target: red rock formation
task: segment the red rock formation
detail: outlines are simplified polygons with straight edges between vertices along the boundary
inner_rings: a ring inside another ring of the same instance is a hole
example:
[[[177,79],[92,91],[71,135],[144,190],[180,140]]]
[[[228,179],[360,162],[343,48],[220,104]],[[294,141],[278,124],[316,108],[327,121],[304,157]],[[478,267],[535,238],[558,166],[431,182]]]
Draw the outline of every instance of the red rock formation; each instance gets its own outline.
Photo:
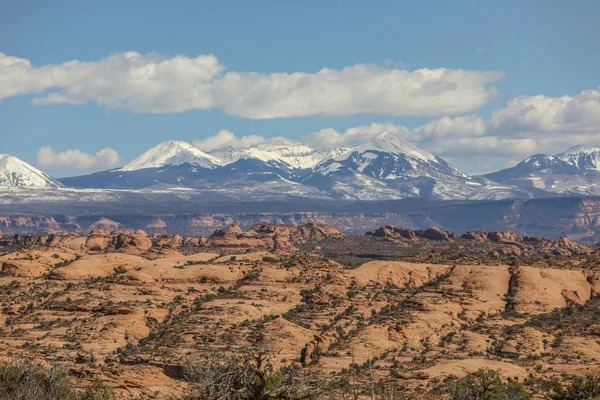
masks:
[[[450,235],[446,232],[441,231],[438,227],[432,227],[420,232],[420,236],[421,236],[428,239],[435,240],[441,240],[445,241],[449,240]]]

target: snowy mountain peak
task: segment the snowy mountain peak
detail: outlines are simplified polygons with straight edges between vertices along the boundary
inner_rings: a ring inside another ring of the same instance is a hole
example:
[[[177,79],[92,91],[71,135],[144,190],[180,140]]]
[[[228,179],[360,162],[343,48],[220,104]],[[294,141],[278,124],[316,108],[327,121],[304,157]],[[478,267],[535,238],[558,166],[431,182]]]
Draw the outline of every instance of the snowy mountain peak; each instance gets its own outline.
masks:
[[[266,162],[271,162],[280,163],[294,169],[301,169],[312,168],[325,158],[326,154],[315,150],[298,142],[285,139],[276,139],[266,143],[258,144],[242,150],[237,150],[229,146],[211,151],[210,154],[220,160],[225,165],[236,161],[240,159],[257,159]]]
[[[575,145],[563,152],[556,154],[555,156],[559,158],[567,157],[571,155],[583,153],[587,153],[600,152],[600,148],[596,147],[592,147],[584,145]]]
[[[542,167],[550,164],[556,161],[559,157],[543,154],[537,154],[529,157],[519,163],[519,164],[524,165],[528,165],[531,167]]]
[[[213,169],[222,163],[215,157],[202,151],[196,147],[184,141],[178,141],[170,140],[159,144],[144,153],[123,167],[118,171],[133,171],[151,168],[160,168],[166,166],[176,166],[186,163],[208,169]]]
[[[578,169],[585,170],[591,170],[600,171],[600,148],[596,147],[591,147],[580,145],[576,145],[563,152],[556,155],[557,158]]]
[[[318,164],[326,155],[298,142],[287,140],[276,140],[269,143],[260,144],[247,149],[245,154],[266,161],[277,161],[285,163],[293,168],[302,169],[311,168]]]
[[[63,185],[43,172],[37,169],[18,158],[7,154],[0,154],[0,186],[2,186],[36,188],[43,188],[45,189],[62,187]]]
[[[361,151],[372,150],[395,154],[404,154],[425,161],[435,161],[437,158],[433,155],[406,142],[392,132],[383,132],[375,137],[365,144],[358,147],[356,150]]]

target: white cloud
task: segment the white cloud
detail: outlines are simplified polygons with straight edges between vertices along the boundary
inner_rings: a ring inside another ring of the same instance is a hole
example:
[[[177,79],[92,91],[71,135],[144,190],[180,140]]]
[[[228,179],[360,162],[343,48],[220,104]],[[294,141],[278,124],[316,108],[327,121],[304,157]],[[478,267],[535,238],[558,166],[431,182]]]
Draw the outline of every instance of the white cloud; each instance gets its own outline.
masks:
[[[317,132],[307,134],[301,138],[301,142],[308,146],[320,151],[327,151],[341,147],[354,147],[365,143],[379,134],[383,132],[392,132],[403,138],[407,137],[410,133],[409,129],[401,125],[397,125],[388,122],[384,123],[373,123],[369,125],[353,127],[341,133],[332,128],[323,129]]]
[[[485,136],[483,137],[476,137],[454,138],[426,143],[426,148],[434,154],[444,157],[450,158],[477,159],[514,157],[522,158],[538,152],[539,144],[536,139],[526,138],[507,138],[492,136]]]
[[[511,160],[522,160],[530,155],[539,154],[556,154],[562,152],[575,145],[583,145],[598,146],[600,142],[600,129],[594,133],[567,135],[559,134],[522,137],[489,136],[448,140],[428,144],[425,148],[435,154],[454,162],[469,160],[504,160],[504,165]]]
[[[447,117],[437,119],[427,124],[414,129],[408,139],[417,142],[424,142],[433,140],[444,137],[465,137],[480,136],[486,134],[486,124],[482,117],[475,114],[451,118]]]
[[[591,132],[599,129],[600,123],[600,90],[589,89],[574,96],[548,97],[542,95],[534,96],[522,96],[509,101],[507,107],[493,113],[490,123],[492,129],[510,134],[516,131],[545,132]]]
[[[37,105],[60,104],[82,104],[93,102],[105,107],[124,109],[139,113],[171,113],[194,109],[218,108],[229,114],[254,119],[262,119],[317,115],[341,116],[362,113],[401,115],[445,116],[472,111],[484,105],[497,92],[492,85],[501,78],[500,72],[445,69],[423,69],[412,71],[395,68],[391,69],[368,64],[360,64],[337,70],[325,68],[315,73],[298,72],[288,73],[224,72],[224,68],[213,55],[201,55],[195,58],[180,56],[165,58],[153,53],[145,55],[135,52],[115,54],[95,62],[70,61],[57,65],[32,66],[29,60],[13,57],[0,53],[0,99],[30,93],[40,94],[32,102]]]
[[[122,165],[123,160],[115,150],[111,148],[105,148],[99,151],[95,155],[86,153],[78,149],[72,149],[61,152],[56,152],[49,145],[39,148],[36,154],[36,162],[39,167],[46,169],[105,169]]]
[[[500,78],[499,72],[488,72],[442,69],[424,69],[413,71],[383,68],[373,65],[361,64],[345,68],[340,71],[325,68],[314,74],[304,73],[281,73],[269,74],[229,72],[215,82],[215,92],[218,104],[229,114],[255,119],[261,119],[316,115],[339,116],[364,113],[392,115],[416,115],[437,116],[457,114],[481,108],[497,91],[489,86]]]
[[[413,130],[409,140],[414,142],[435,154],[456,162],[468,160],[504,160],[504,165],[511,160],[520,160],[533,154],[556,154],[578,144],[600,146],[600,90],[583,90],[575,96],[549,97],[543,96],[523,96],[510,100],[505,108],[495,111],[487,122],[475,114],[469,116],[450,118],[445,117]]]
[[[257,135],[252,135],[240,137],[236,137],[235,134],[227,130],[221,130],[215,135],[202,140],[197,140],[193,142],[194,146],[198,147],[199,149],[207,152],[212,150],[229,146],[235,149],[244,149],[254,145],[266,142],[266,140],[263,136]]]
[[[126,109],[139,113],[167,113],[180,112],[190,109],[206,109],[214,106],[211,91],[211,79],[224,70],[213,55],[204,55],[194,58],[180,56],[165,59],[155,54],[142,55],[136,52],[128,52],[110,56],[97,62],[85,63],[74,61],[55,66],[44,66],[40,68],[21,68],[11,75],[18,75],[30,81],[41,81],[37,91],[57,88],[59,91],[43,95],[34,99],[33,104],[37,105],[60,104],[84,104],[91,101],[111,109]],[[52,80],[57,75],[60,79]],[[3,94],[0,88],[0,99]]]

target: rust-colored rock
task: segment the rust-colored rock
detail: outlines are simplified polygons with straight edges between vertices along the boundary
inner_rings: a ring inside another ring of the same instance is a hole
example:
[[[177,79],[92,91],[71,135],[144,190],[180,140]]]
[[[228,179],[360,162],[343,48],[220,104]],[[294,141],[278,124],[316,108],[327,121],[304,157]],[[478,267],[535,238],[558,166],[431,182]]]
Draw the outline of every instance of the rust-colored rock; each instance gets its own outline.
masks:
[[[449,240],[449,236],[447,232],[442,232],[439,228],[435,227],[432,227],[422,231],[421,236],[428,239],[435,240],[440,240],[445,241]]]

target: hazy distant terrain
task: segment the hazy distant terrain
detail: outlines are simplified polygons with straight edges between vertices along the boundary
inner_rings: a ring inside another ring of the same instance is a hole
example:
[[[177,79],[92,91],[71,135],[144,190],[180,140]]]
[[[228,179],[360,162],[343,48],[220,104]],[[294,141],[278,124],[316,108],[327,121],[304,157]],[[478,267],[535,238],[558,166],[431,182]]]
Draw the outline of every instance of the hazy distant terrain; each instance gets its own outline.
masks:
[[[336,227],[346,233],[354,233],[389,224],[417,229],[434,226],[460,233],[468,231],[514,231],[524,235],[553,237],[568,236],[579,241],[592,241],[598,239],[600,214],[600,197],[590,197],[488,201],[447,201],[420,199],[372,202],[358,202],[342,201],[338,202],[297,199],[245,202],[234,201],[220,202],[203,201],[201,197],[191,197],[186,200],[175,199],[170,195],[157,193],[155,198],[150,200],[138,194],[125,201],[78,203],[63,203],[33,202],[20,204],[0,205],[0,232],[5,234],[73,231],[83,233],[95,228],[111,230],[128,229],[142,229],[152,233],[178,233],[184,235],[205,235],[234,221],[245,227],[264,221],[297,225],[312,222],[325,223]]]

